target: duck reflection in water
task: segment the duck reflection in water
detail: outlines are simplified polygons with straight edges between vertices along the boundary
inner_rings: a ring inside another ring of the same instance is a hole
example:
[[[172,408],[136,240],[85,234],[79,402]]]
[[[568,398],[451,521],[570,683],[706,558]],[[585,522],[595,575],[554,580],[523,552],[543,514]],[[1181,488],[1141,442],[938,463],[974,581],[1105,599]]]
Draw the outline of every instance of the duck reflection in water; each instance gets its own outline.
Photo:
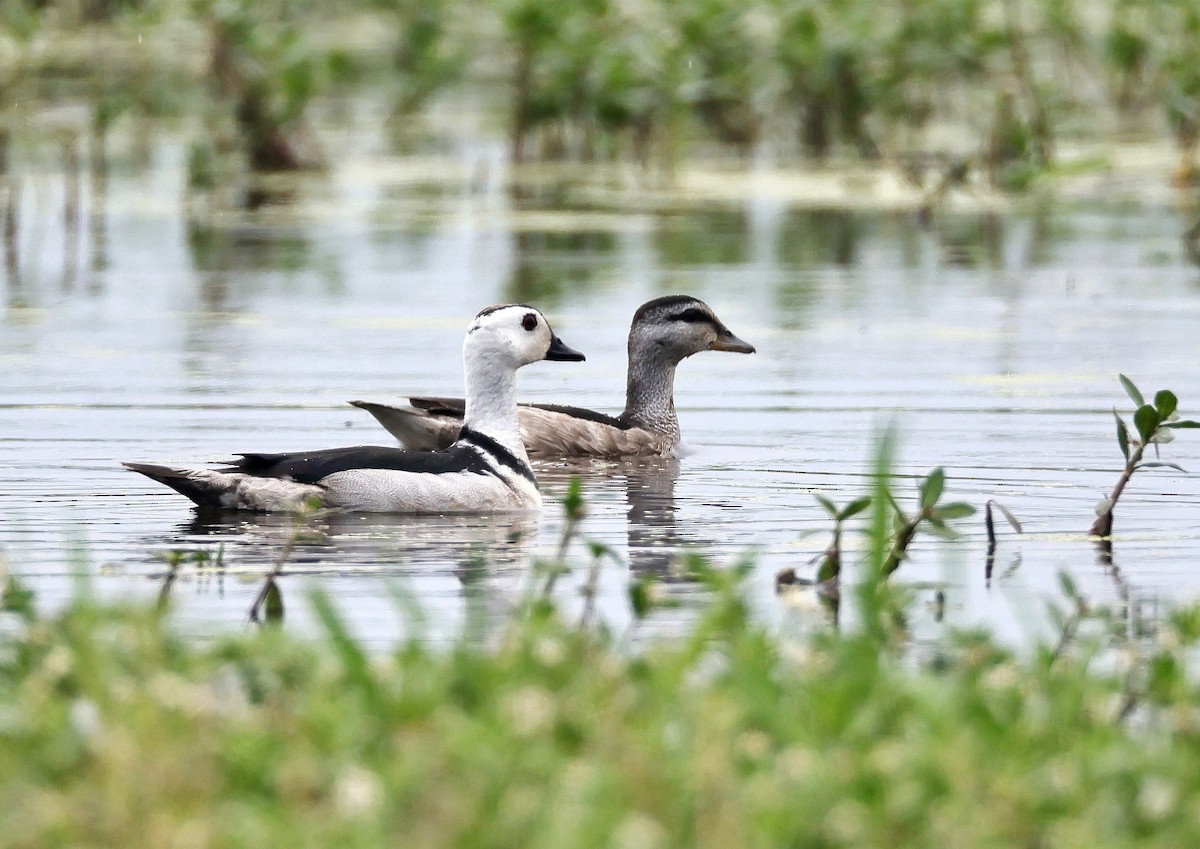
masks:
[[[686,547],[707,544],[706,540],[681,536],[678,531],[675,489],[680,470],[680,460],[672,457],[644,457],[618,461],[586,460],[568,460],[555,463],[538,463],[537,472],[540,480],[557,490],[565,490],[571,478],[578,476],[584,478],[584,498],[595,498],[598,491],[623,489],[627,504],[626,536],[630,569],[634,575],[649,576],[665,581],[678,579],[677,559]]]
[[[222,542],[233,546],[225,556],[235,558],[239,567],[268,568],[291,540],[295,540],[288,557],[289,571],[310,574],[404,574],[460,571],[468,563],[483,563],[493,572],[522,569],[533,556],[538,526],[538,515],[505,513],[444,516],[420,516],[323,511],[302,518],[283,514],[251,514],[222,511],[197,511],[192,521],[181,527],[183,539],[173,538],[173,544],[193,542],[211,545],[213,537],[223,537]]]

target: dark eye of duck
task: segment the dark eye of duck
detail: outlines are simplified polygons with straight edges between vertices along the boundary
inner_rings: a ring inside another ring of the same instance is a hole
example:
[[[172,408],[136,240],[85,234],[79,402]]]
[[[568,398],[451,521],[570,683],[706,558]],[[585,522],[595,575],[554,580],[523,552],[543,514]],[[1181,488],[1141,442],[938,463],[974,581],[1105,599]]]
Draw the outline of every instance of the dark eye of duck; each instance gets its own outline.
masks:
[[[693,323],[711,322],[711,318],[707,313],[697,307],[692,307],[670,317],[672,320]]]
[[[522,326],[527,331],[533,331],[538,325],[538,321],[536,315],[533,313],[527,313],[522,320]]]

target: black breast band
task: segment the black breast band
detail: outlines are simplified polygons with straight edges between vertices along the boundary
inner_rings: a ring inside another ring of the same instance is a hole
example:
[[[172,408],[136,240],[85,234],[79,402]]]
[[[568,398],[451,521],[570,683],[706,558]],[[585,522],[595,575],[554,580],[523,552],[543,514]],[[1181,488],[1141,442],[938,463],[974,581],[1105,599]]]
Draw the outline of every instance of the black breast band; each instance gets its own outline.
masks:
[[[492,456],[502,465],[515,472],[528,480],[536,486],[536,479],[529,465],[518,457],[497,441],[464,425],[459,436],[459,440],[467,442],[480,448]]]

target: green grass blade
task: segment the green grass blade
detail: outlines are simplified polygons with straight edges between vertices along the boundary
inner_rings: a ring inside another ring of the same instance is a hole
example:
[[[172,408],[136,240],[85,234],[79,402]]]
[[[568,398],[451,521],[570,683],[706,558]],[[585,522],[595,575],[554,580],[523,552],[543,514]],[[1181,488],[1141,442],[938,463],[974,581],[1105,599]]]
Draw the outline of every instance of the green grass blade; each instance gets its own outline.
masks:
[[[890,424],[877,441],[873,463],[874,489],[872,500],[873,509],[868,530],[868,558],[869,574],[877,578],[882,576],[883,566],[891,546],[891,532],[894,502],[890,492],[890,479],[894,466],[898,437],[894,426]]]

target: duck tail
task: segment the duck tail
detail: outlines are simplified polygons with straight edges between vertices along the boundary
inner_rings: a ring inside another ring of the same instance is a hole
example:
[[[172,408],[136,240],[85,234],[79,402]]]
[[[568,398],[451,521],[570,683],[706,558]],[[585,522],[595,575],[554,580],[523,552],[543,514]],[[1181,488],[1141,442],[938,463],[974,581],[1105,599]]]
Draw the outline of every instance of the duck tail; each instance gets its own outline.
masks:
[[[239,472],[202,469],[187,469],[140,463],[122,463],[126,467],[169,487],[193,501],[199,507],[208,508],[257,511],[302,511],[322,504],[325,491],[321,486],[301,483],[286,478],[262,477]]]
[[[447,448],[457,439],[462,427],[462,418],[444,418],[419,409],[399,407],[383,404],[356,400],[349,403],[368,412],[407,449],[413,450],[432,451]]]
[[[228,491],[228,484],[220,480],[221,475],[210,471],[185,469],[153,464],[125,462],[121,464],[131,470],[142,474],[173,489],[191,500],[199,506],[219,508],[229,506],[223,497]]]

